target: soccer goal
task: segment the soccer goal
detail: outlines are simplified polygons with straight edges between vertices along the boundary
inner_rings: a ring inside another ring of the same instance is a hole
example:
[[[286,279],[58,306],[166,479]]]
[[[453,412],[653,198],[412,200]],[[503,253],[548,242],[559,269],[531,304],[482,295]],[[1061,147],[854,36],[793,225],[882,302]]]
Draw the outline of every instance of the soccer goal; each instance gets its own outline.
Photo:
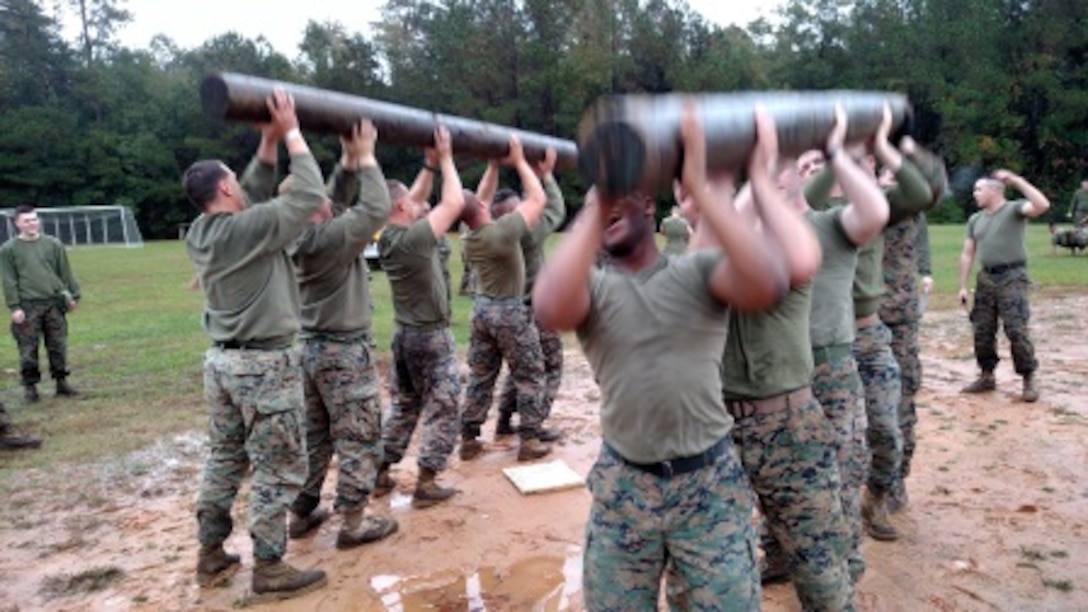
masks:
[[[131,209],[124,206],[81,206],[70,207],[37,208],[41,232],[58,238],[64,245],[95,245],[137,247],[143,247],[143,240]],[[2,209],[5,221],[0,236],[4,241],[18,234],[14,221],[14,209]]]

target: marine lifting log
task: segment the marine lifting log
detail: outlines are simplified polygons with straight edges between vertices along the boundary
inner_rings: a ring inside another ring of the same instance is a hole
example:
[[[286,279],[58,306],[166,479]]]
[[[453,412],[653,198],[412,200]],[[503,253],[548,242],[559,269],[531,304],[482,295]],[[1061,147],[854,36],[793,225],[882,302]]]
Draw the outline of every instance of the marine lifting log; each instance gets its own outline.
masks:
[[[794,156],[811,149],[823,149],[833,123],[835,103],[842,103],[848,118],[847,143],[863,141],[875,133],[882,119],[884,103],[890,104],[894,126],[902,125],[911,113],[906,96],[883,92],[833,91],[798,91],[695,94],[626,95],[603,98],[584,114],[579,129],[579,169],[583,178],[606,194],[619,197],[637,190],[653,195],[679,175],[683,157],[679,129],[685,99],[692,99],[706,134],[709,172],[740,169],[751,152],[755,139],[753,117],[757,103],[767,108],[777,126],[779,150],[782,154]]]
[[[301,129],[314,132],[348,134],[353,124],[363,117],[371,118],[377,128],[382,141],[412,147],[433,146],[433,132],[437,124],[442,124],[450,131],[455,151],[487,159],[504,157],[508,152],[509,134],[517,134],[528,160],[542,159],[546,149],[551,146],[557,151],[557,168],[571,169],[577,166],[578,146],[571,141],[493,124],[440,114],[358,96],[235,73],[222,72],[206,76],[200,87],[202,107],[209,115],[225,119],[256,122],[269,121],[266,101],[276,86],[293,95]]]

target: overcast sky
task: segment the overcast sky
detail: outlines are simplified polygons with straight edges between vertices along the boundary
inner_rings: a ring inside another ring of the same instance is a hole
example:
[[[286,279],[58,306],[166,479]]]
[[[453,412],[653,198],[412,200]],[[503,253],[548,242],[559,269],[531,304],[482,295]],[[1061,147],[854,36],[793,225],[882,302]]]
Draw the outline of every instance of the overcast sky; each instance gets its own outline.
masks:
[[[340,22],[350,31],[366,31],[370,23],[378,20],[382,0],[128,0],[123,3],[133,16],[132,22],[118,34],[122,45],[132,48],[148,48],[151,40],[157,34],[165,34],[183,49],[197,47],[213,36],[234,30],[247,38],[266,37],[277,51],[294,59],[307,20]],[[712,22],[722,25],[735,24],[743,26],[761,15],[767,16],[782,0],[688,0],[688,5]],[[72,16],[64,16],[64,37],[73,42],[79,33]]]

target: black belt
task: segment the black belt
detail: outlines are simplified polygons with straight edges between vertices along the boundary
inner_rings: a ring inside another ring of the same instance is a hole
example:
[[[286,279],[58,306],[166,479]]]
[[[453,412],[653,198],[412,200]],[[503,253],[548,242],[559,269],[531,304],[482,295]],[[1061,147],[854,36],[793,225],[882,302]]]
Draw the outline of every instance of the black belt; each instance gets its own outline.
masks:
[[[213,347],[225,350],[281,350],[290,348],[289,344],[286,345],[279,341],[272,343],[265,341],[257,341],[241,342],[233,340],[217,341],[213,343]]]
[[[633,462],[625,458],[621,454],[606,443],[602,444],[605,450],[628,466],[661,478],[666,478],[683,474],[714,465],[719,457],[729,449],[731,442],[731,436],[725,436],[702,454],[654,463],[646,464]]]
[[[1012,262],[988,267],[984,267],[984,271],[988,274],[993,275],[997,275],[1009,271],[1025,267],[1026,263],[1025,261],[1016,261]]]

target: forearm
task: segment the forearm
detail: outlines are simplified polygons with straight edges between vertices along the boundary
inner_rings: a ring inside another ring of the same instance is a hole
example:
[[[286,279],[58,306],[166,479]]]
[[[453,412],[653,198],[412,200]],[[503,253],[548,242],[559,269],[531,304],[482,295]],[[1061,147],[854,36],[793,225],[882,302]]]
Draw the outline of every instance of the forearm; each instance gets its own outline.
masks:
[[[276,174],[275,159],[271,162],[267,162],[257,155],[247,165],[240,180],[240,185],[251,203],[265,202],[275,196]]]
[[[967,254],[961,254],[959,265],[959,278],[960,288],[964,290],[967,288],[970,271],[973,264],[973,257]]]
[[[589,283],[592,269],[603,246],[603,225],[598,211],[587,207],[583,209],[571,230],[552,255],[547,259],[536,280],[533,291],[533,308],[538,321],[547,329],[566,330],[576,329],[585,320],[589,306]]]
[[[1031,204],[1031,210],[1026,214],[1030,217],[1034,217],[1044,214],[1050,207],[1050,203],[1048,198],[1032,184],[1022,177],[1018,176],[1011,181],[1012,186],[1019,190]]]
[[[834,187],[836,179],[836,175],[832,173],[830,167],[832,160],[828,160],[824,168],[818,173],[807,181],[804,186],[804,192],[805,198],[813,209],[820,210],[828,208],[831,193]],[[834,155],[835,158],[842,153]]]
[[[428,201],[433,190],[434,173],[431,169],[424,167],[418,172],[416,177],[409,189],[408,197],[416,201],[423,202]]]
[[[359,172],[344,164],[342,159],[335,167],[327,182],[326,191],[333,204],[340,208],[357,205],[361,190],[360,182],[362,178]]]
[[[543,243],[547,236],[554,232],[562,222],[565,215],[565,202],[560,188],[552,175],[548,174],[542,180],[545,196],[545,205],[541,218],[531,231],[532,240],[536,244]]]
[[[732,200],[709,202],[709,192],[704,191],[693,194],[700,207],[702,218],[700,225],[706,225],[710,234],[722,250],[728,264],[746,283],[758,288],[765,288],[776,292],[778,287],[788,285],[788,273],[785,261],[779,252],[777,241],[773,245],[762,239],[752,225],[744,222],[740,214],[735,211]]]
[[[490,204],[497,190],[498,185],[499,167],[497,162],[493,161],[489,161],[482,177],[477,187],[476,194],[477,199],[486,206]]]
[[[527,161],[521,159],[516,166],[523,190],[522,199],[519,209],[525,218],[528,228],[533,229],[539,221],[546,202],[546,195],[539,179]]]
[[[753,177],[752,183],[757,209],[764,227],[784,253],[791,287],[796,287],[808,283],[819,270],[822,254],[818,240],[814,232],[802,216],[788,209],[779,190],[770,181],[766,176]]]

